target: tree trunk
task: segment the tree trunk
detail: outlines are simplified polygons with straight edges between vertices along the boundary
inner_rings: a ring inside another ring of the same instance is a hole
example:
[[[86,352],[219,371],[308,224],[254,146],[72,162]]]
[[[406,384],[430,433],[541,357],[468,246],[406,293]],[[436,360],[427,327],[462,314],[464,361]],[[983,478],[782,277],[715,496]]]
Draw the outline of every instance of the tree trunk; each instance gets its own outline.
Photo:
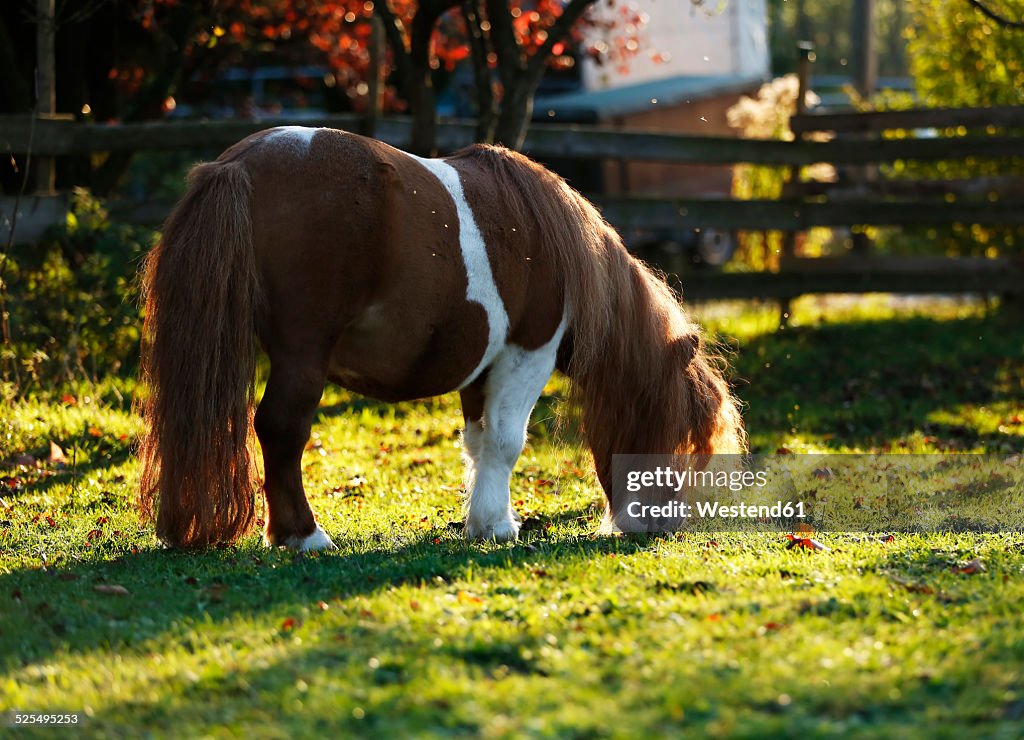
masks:
[[[487,36],[483,30],[483,22],[481,0],[464,0],[462,7],[462,12],[467,28],[471,53],[470,58],[473,67],[474,87],[477,109],[477,121],[475,133],[475,140],[480,143],[493,143],[497,117],[497,113],[491,75],[487,59],[489,50],[487,42]]]
[[[539,77],[532,79],[524,74],[516,76],[511,85],[506,85],[500,113],[494,135],[494,143],[500,144],[517,151],[522,149],[532,116],[534,95],[539,84]]]
[[[438,121],[431,66],[431,40],[434,26],[443,13],[459,4],[459,0],[434,0],[434,2],[422,2],[412,22],[409,58],[412,76],[410,91],[410,102],[413,114],[413,130],[410,146],[413,153],[422,156],[435,156],[437,152],[436,142]]]
[[[512,19],[507,3],[502,0],[484,0],[491,27],[491,38],[498,61],[499,72],[504,90],[499,117],[494,138],[496,142],[518,151],[522,148],[533,111],[533,98],[555,47],[565,39],[578,19],[595,0],[571,0],[565,5],[562,13],[549,28],[543,45],[530,56],[526,55],[516,36]]]
[[[418,156],[429,157],[437,156],[437,131],[438,121],[434,93],[429,68],[423,73],[417,68],[413,80],[413,98],[410,102],[413,114],[413,126],[410,143],[410,151]]]
[[[430,45],[434,16],[426,9],[422,7],[413,20],[411,37],[410,58],[412,70],[410,103],[413,115],[413,128],[410,146],[413,153],[421,156],[430,157],[436,155],[437,116],[430,64]]]

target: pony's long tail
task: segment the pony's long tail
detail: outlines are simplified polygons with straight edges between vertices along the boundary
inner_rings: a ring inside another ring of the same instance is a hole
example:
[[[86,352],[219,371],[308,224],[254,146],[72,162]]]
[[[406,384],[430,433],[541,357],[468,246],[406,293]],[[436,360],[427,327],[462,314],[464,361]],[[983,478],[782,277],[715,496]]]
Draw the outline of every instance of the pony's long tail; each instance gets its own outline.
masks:
[[[144,270],[145,321],[143,333],[141,374],[148,395],[142,402],[142,412],[148,427],[139,447],[142,465],[139,505],[144,518],[156,517],[157,536],[169,546],[191,548],[232,541],[251,531],[255,518],[255,474],[251,444],[256,354],[256,324],[261,298],[252,240],[251,205],[252,183],[241,163],[232,161],[201,164],[191,171],[188,191],[167,220],[160,243],[149,253]]]

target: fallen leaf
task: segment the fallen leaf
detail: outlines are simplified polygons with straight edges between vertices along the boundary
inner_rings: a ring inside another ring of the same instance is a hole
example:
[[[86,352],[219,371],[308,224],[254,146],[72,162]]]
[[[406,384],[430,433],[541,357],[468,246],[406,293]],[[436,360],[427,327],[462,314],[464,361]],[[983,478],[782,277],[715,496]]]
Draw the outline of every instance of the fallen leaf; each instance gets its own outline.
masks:
[[[903,587],[910,592],[928,595],[934,594],[935,590],[929,585],[894,576],[892,580],[899,585]]]
[[[979,558],[976,558],[962,565],[953,568],[954,572],[966,575],[977,575],[975,574],[986,572],[987,569]]]
[[[458,602],[465,604],[479,604],[483,603],[483,599],[480,597],[470,592],[464,591],[459,591],[457,596]]]
[[[827,467],[815,469],[812,473],[813,477],[820,480],[831,480],[833,477],[833,471]]]
[[[116,584],[100,584],[93,587],[95,592],[107,595],[125,596],[131,594],[126,587]]]
[[[811,538],[807,537],[799,537],[793,534],[787,534],[786,538],[791,541],[787,544],[787,549],[800,548],[816,551],[829,551],[830,548]]]
[[[50,440],[50,451],[48,459],[50,463],[66,463],[67,461],[64,452],[61,447],[54,442]]]
[[[216,583],[210,585],[204,589],[207,596],[211,601],[220,603],[223,599],[224,593],[230,588],[225,584]]]

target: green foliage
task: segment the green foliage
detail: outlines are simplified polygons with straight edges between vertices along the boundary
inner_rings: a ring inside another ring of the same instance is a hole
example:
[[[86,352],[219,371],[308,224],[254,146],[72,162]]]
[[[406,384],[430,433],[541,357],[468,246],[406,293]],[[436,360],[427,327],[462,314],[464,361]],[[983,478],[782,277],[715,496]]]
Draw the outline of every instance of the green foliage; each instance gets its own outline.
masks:
[[[1000,26],[961,0],[908,0],[911,18],[905,32],[911,72],[922,103],[931,106],[983,106],[1024,104],[1024,31]]]
[[[811,41],[815,45],[817,57],[815,68],[817,74],[851,76],[854,56],[852,31],[855,3],[850,0],[812,0],[768,0],[769,41],[772,69],[777,75],[795,71],[797,60],[796,46],[799,41]],[[875,0],[875,37],[878,60],[878,71],[881,76],[906,76],[906,64],[904,44],[901,34],[908,21],[905,0]],[[951,4],[967,4],[962,0],[951,0]]]
[[[5,280],[9,289],[8,304],[11,344],[1,350],[5,395],[26,394],[50,385],[81,380],[94,380],[107,375],[133,371],[137,363],[140,334],[139,299],[135,276],[142,256],[152,243],[152,232],[111,223],[103,206],[86,191],[76,189],[66,225],[38,244],[15,248],[7,257]]]
[[[975,107],[1024,104],[1024,31],[1000,26],[966,3],[941,0],[912,0],[908,4],[910,19],[905,30],[910,69],[917,93],[916,105],[931,107]],[[925,253],[951,255],[993,256],[1024,253],[1024,230],[1019,227],[987,226],[966,224],[942,228],[912,228],[880,232],[878,243],[882,251],[893,253]],[[1016,157],[997,160],[984,160],[936,162],[897,162],[883,169],[883,175],[895,179],[920,179],[945,180],[1024,175],[1024,163]],[[890,94],[881,95],[871,102],[879,110],[906,107],[912,102],[907,97]],[[963,136],[972,132],[961,129],[938,132],[942,136]],[[893,136],[913,136],[914,132],[893,132]],[[990,126],[983,134],[988,135],[998,132]]]

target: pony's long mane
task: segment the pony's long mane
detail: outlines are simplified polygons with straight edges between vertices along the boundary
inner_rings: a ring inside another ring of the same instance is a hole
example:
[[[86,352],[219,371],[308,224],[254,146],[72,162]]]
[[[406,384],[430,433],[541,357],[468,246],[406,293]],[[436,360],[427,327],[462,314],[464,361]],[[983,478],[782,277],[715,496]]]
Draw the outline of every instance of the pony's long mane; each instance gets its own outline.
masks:
[[[622,453],[651,454],[688,454],[741,453],[747,446],[737,404],[723,376],[721,357],[702,340],[702,330],[691,321],[667,283],[626,250],[620,238],[595,208],[561,178],[523,156],[501,147],[473,146],[456,154],[454,158],[472,158],[487,167],[504,190],[500,201],[518,218],[535,225],[542,247],[563,276],[570,317],[568,340],[571,346],[567,370],[582,408],[585,432],[595,458],[599,478],[610,493],[612,455]]]

